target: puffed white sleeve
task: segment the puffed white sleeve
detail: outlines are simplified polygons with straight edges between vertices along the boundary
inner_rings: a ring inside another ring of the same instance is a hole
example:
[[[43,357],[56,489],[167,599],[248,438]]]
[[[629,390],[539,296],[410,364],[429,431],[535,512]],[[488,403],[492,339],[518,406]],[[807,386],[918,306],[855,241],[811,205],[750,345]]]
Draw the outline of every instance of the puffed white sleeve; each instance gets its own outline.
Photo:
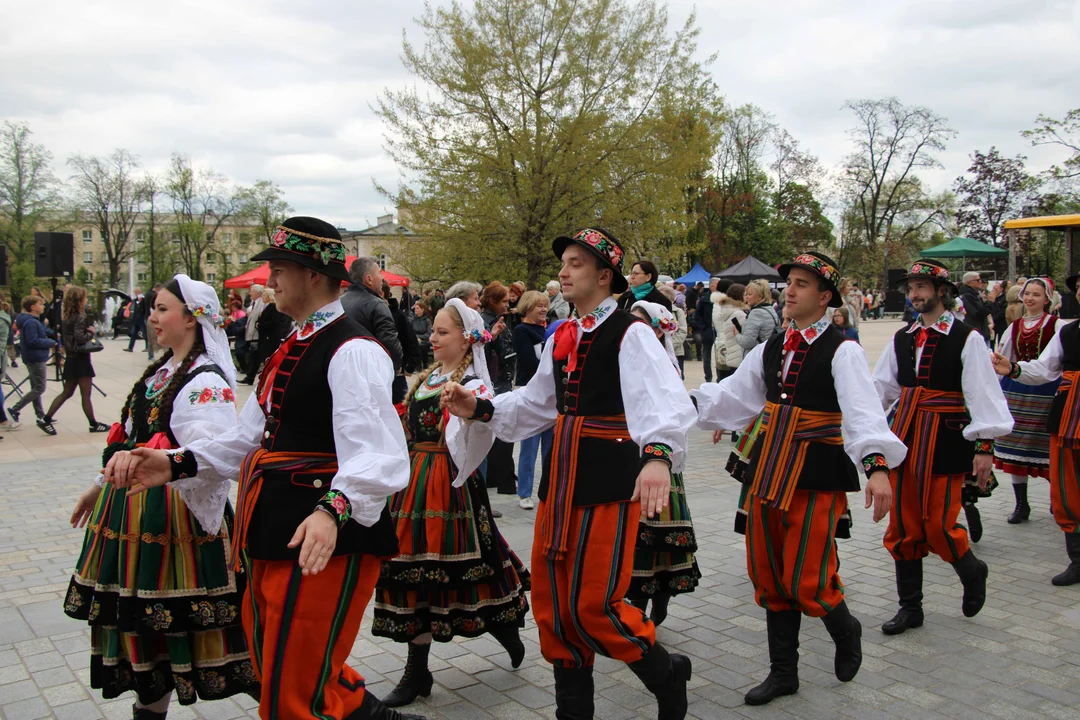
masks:
[[[898,380],[898,364],[894,343],[890,340],[883,350],[873,371],[873,385],[881,405],[887,411],[900,397],[902,390]]]
[[[643,323],[634,323],[626,330],[619,352],[619,368],[624,409],[631,438],[643,451],[650,446],[662,445],[671,450],[670,455],[664,454],[669,461],[673,472],[681,472],[685,464],[687,449],[687,434],[698,418],[693,405],[676,368],[652,330]]]
[[[705,383],[690,393],[697,406],[697,425],[703,429],[741,431],[760,414],[766,404],[766,389],[763,365],[763,355],[765,343],[759,343],[745,355],[734,373],[718,383]]]
[[[498,438],[508,443],[519,442],[535,435],[553,426],[557,417],[553,355],[554,340],[546,343],[540,358],[537,370],[532,378],[524,387],[520,387],[511,392],[499,394],[492,401],[494,409],[491,420],[487,424],[491,427]]]
[[[1059,380],[1063,372],[1063,361],[1064,353],[1060,338],[1060,330],[1051,339],[1037,359],[1030,361],[1021,361],[1017,363],[1022,373],[1015,379],[1021,383],[1031,385],[1037,385]],[[1059,322],[1056,327],[1061,328],[1063,324]]]
[[[188,451],[195,461],[196,471],[192,477],[172,480],[171,484],[175,489],[188,488],[204,483],[227,483],[238,479],[243,461],[249,452],[259,446],[265,426],[265,416],[254,392],[242,408],[238,423],[215,435],[198,437],[186,442],[181,442],[181,450]]]
[[[495,438],[495,430],[487,423],[464,420],[456,416],[450,415],[445,426],[446,442],[452,459],[457,469],[457,474],[452,483],[453,487],[462,487],[467,479],[480,465],[487,456]],[[492,400],[494,396],[492,391],[481,379],[473,379],[463,386],[479,399]]]
[[[377,522],[388,497],[407,486],[410,473],[409,457],[404,431],[391,399],[391,387],[394,375],[393,364],[387,352],[374,341],[354,338],[338,348],[329,365],[328,380],[333,400],[334,438],[338,461],[338,471],[331,483],[331,489],[341,492],[350,501],[352,518],[364,526],[372,526]]]
[[[215,373],[203,372],[193,377],[175,396],[169,424],[171,432],[180,446],[189,446],[203,439],[215,439],[235,429],[237,425],[237,413],[234,393],[225,380]],[[227,480],[214,480],[202,477],[205,473],[201,472],[197,477],[174,481],[172,486],[205,530],[214,534],[220,530],[230,485]]]
[[[979,332],[970,332],[961,354],[963,369],[961,383],[966,405],[971,421],[963,430],[965,440],[992,439],[1012,432],[1014,422],[984,340]]]
[[[845,451],[856,467],[863,467],[863,459],[873,455],[882,455],[890,468],[898,467],[906,456],[907,448],[899,438],[891,431],[869,371],[868,359],[862,347],[857,342],[843,342],[838,347],[831,364],[835,388],[842,415],[842,427]]]

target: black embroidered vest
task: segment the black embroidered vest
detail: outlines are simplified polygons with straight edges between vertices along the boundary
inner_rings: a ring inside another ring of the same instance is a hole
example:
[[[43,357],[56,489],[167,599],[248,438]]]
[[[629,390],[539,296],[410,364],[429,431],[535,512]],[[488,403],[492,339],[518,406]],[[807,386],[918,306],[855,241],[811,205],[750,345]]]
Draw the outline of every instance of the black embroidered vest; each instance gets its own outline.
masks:
[[[619,361],[620,346],[628,328],[639,320],[629,313],[621,310],[613,310],[611,315],[593,331],[583,333],[577,349],[577,363],[574,372],[566,373],[567,361],[555,361],[554,374],[558,412],[562,415],[585,416],[608,416],[624,414]],[[581,438],[578,445],[577,466],[573,502],[575,507],[627,501],[631,498],[641,466],[640,448],[631,440],[616,441],[597,438]],[[542,500],[546,499],[550,476],[551,454],[543,458],[543,470],[538,496]]]
[[[1071,371],[1080,371],[1080,321],[1065,324],[1058,335],[1063,351],[1062,357],[1063,363],[1062,370],[1066,372]],[[1068,394],[1059,392],[1054,399],[1047,420],[1047,430],[1052,434],[1057,434],[1066,400]]]
[[[916,343],[916,332],[907,333],[907,327],[894,334],[894,349],[896,354],[898,383],[904,387],[925,387],[935,390],[963,392],[963,370],[962,353],[969,334],[977,330],[956,318],[948,335],[928,329],[919,368],[915,369]],[[940,420],[939,431],[932,453],[931,473],[935,475],[971,473],[975,444],[964,439],[962,431],[970,422],[969,413],[945,414]],[[910,445],[912,437],[900,439]]]
[[[762,358],[767,402],[792,405],[808,410],[822,412],[840,412],[831,365],[836,351],[846,339],[832,324],[811,345],[803,344],[795,351],[786,378],[783,374],[785,333],[778,333],[767,340]],[[812,442],[808,446],[806,458],[796,490],[853,492],[861,488],[857,469],[845,452],[843,446]],[[748,478],[753,478],[764,444],[764,433],[751,451]]]
[[[355,338],[371,338],[370,333],[354,321],[342,315],[307,339],[295,341],[278,368],[270,395],[270,410],[267,414],[262,444],[265,449],[276,452],[311,452],[335,455],[333,401],[328,379],[329,364],[334,355],[344,343]],[[295,471],[267,471],[248,529],[247,550],[252,558],[263,560],[290,560],[298,558],[300,548],[289,549],[287,545],[299,524],[313,512],[318,502],[330,487],[335,472],[302,469]],[[339,531],[334,556],[360,553],[388,557],[398,554],[396,533],[385,505],[375,526],[367,527],[351,520]]]

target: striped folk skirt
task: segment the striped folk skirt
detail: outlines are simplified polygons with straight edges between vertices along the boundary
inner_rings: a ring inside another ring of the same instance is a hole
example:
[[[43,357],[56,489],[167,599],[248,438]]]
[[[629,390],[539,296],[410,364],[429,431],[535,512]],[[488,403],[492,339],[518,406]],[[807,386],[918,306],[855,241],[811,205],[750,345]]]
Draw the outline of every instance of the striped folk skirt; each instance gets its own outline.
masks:
[[[1046,423],[1054,397],[1058,389],[1059,381],[1033,386],[1020,383],[1010,378],[1001,378],[1001,385],[1014,421],[1014,430],[1009,434],[995,440],[995,467],[1009,475],[1050,478],[1050,439]]]
[[[675,595],[694,591],[701,577],[695,556],[697,544],[681,473],[671,473],[672,482],[668,505],[660,514],[650,518],[643,517],[639,520],[631,583],[626,597],[632,600],[646,599],[659,595]]]
[[[88,524],[80,556],[65,599],[64,610],[70,617],[88,622],[91,627],[91,687],[101,690],[104,698],[114,698],[127,691],[134,691],[142,704],[150,704],[174,689],[181,704],[224,698],[243,692],[258,697],[260,688],[249,658],[240,617],[242,589],[228,564],[232,508],[227,506],[225,521],[218,533],[206,533],[174,490],[161,486],[133,496],[108,484],[102,490]]]
[[[409,486],[390,498],[390,513],[396,525],[400,555],[383,563],[375,594],[373,634],[405,643],[429,632],[436,641],[445,642],[456,636],[475,637],[502,626],[523,627],[528,605],[529,572],[509,547],[495,525],[481,475],[474,473],[460,489],[451,486],[453,475],[448,451],[433,446],[429,449],[411,449],[411,476]]]

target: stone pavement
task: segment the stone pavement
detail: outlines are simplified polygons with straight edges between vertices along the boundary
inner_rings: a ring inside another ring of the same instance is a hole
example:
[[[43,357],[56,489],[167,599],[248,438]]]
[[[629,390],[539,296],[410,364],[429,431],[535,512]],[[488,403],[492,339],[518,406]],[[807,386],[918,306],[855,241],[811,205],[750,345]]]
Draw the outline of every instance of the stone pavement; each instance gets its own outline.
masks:
[[[841,572],[852,611],[864,622],[864,664],[855,681],[842,685],[832,674],[832,644],[820,622],[807,619],[803,626],[799,693],[758,709],[742,705],[742,694],[767,674],[764,612],[755,605],[746,572],[743,539],[731,530],[739,488],[722,470],[732,444],[726,440],[713,447],[707,433],[694,431],[685,479],[701,547],[698,558],[704,577],[697,592],[673,600],[668,621],[657,631],[662,643],[693,658],[690,716],[697,718],[990,718],[1080,718],[1080,589],[1051,587],[1048,579],[1064,567],[1063,538],[1049,514],[1046,484],[1032,483],[1033,521],[1016,527],[1004,523],[1012,498],[1007,486],[980,504],[987,530],[975,551],[991,565],[988,604],[977,618],[964,619],[959,611],[961,588],[951,568],[933,557],[925,563],[927,624],[898,637],[886,638],[877,627],[895,611],[892,563],[880,542],[885,526],[873,524],[858,495],[850,495],[856,522],[851,540],[840,541]],[[89,687],[89,634],[85,626],[62,614],[62,597],[83,536],[66,523],[77,496],[87,486],[97,465],[103,438],[88,434],[76,402],[61,410],[61,435],[49,439],[29,424],[0,442],[0,472],[7,502],[0,506],[0,715],[9,718],[130,718],[131,696],[107,702]],[[554,718],[551,669],[541,658],[531,617],[524,634],[528,654],[521,669],[513,671],[503,650],[488,637],[433,646],[431,664],[436,682],[432,695],[411,708],[433,719]],[[601,658],[597,662],[597,719],[655,718],[655,703],[626,666]],[[367,621],[350,659],[379,696],[388,692],[401,674],[406,648],[371,636]],[[101,419],[111,422],[146,356],[123,353],[110,342],[94,361],[108,399],[94,398]],[[524,558],[529,558],[534,512],[520,510],[512,497],[496,496],[492,504],[505,513],[499,525],[511,546]],[[170,718],[255,718],[254,702],[245,697],[171,709]],[[864,324],[862,330],[872,363],[898,322],[884,321]],[[688,364],[688,387],[701,382],[700,363]]]

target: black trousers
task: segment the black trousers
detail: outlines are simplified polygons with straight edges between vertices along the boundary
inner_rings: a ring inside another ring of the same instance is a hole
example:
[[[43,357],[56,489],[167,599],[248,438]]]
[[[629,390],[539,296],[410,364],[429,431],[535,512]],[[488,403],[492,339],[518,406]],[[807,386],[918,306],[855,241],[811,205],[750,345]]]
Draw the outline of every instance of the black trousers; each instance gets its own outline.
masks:
[[[494,442],[487,458],[487,470],[486,483],[488,488],[496,488],[498,494],[517,494],[517,479],[513,457],[513,444],[496,439]]]

